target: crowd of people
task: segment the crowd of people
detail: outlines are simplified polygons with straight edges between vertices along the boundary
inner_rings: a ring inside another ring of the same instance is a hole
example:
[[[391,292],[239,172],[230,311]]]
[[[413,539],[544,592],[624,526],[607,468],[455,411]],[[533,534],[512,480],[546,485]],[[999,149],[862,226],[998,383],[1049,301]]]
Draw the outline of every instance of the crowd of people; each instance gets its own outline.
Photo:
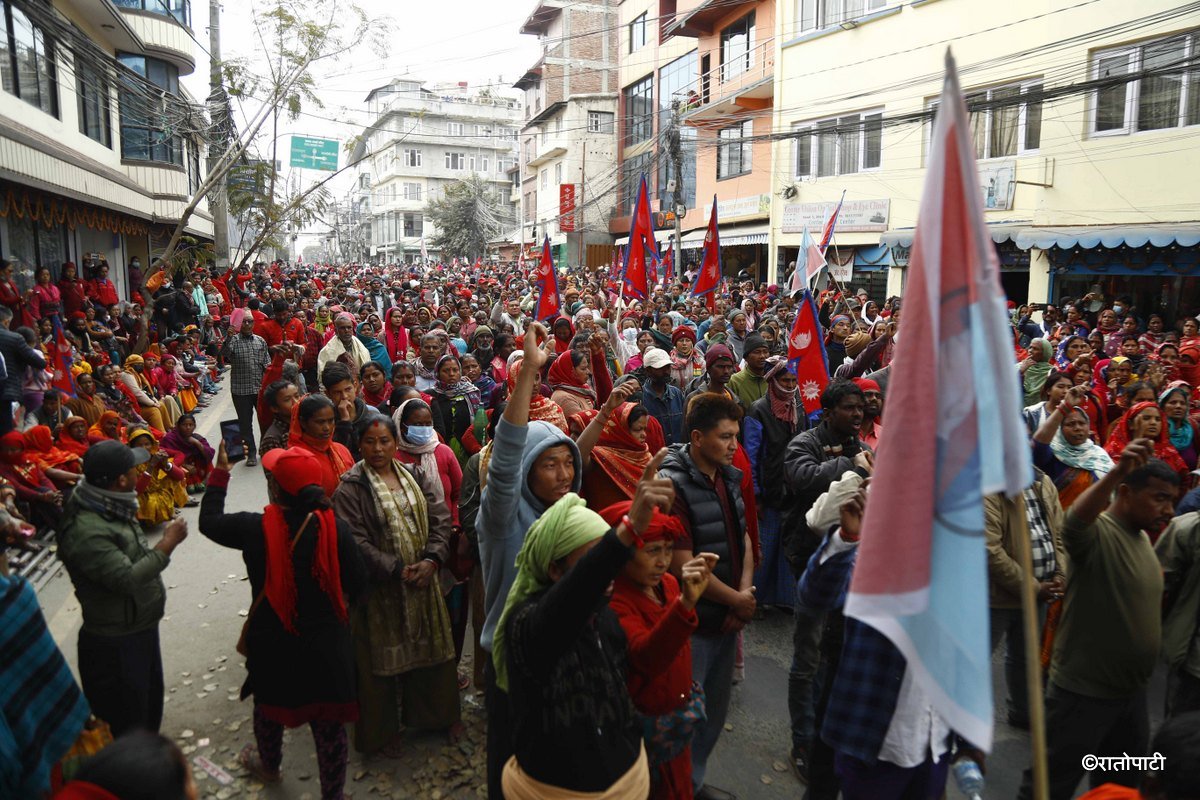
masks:
[[[162,578],[189,533],[179,509],[199,503],[199,533],[242,554],[253,598],[237,649],[247,658],[242,698],[253,700],[253,740],[238,756],[247,772],[266,784],[280,781],[284,728],[311,728],[324,799],[342,798],[350,750],[401,759],[406,729],[462,736],[461,692],[481,692],[487,716],[487,795],[492,798],[733,798],[741,788],[711,785],[706,768],[724,733],[734,684],[746,679],[743,638],[764,613],[790,613],[795,627],[787,690],[791,764],[812,798],[940,798],[952,763],[986,758],[942,719],[894,646],[871,628],[842,614],[884,419],[891,360],[902,333],[902,301],[829,290],[816,300],[829,377],[811,396],[788,365],[788,342],[798,298],[740,275],[709,298],[689,295],[687,275],[642,301],[621,300],[605,271],[564,275],[559,317],[531,319],[538,297],[517,265],[390,266],[257,264],[228,271],[200,267],[168,277],[130,264],[130,299],[122,303],[104,267],[85,280],[70,263],[21,294],[6,263],[0,271],[0,354],[6,367],[0,435],[1,523],[9,546],[28,547],[51,531],[82,608],[77,687],[20,578],[4,576],[3,619],[27,622],[31,664],[1,666],[52,687],[8,725],[26,759],[0,776],[0,794],[46,792],[51,768],[92,712],[118,736],[106,761],[66,782],[62,797],[127,797],[105,781],[140,756],[185,797],[194,787],[161,736],[163,680],[158,634],[168,596]],[[1052,798],[1072,797],[1087,754],[1152,753],[1146,686],[1161,657],[1170,669],[1169,717],[1153,744],[1169,760],[1165,771],[1092,772],[1145,797],[1195,797],[1200,746],[1200,496],[1193,473],[1200,455],[1200,322],[1144,313],[1127,298],[1086,297],[1065,306],[1012,307],[1013,384],[1022,391],[1037,479],[1019,498],[989,497],[985,505],[993,649],[1006,644],[1007,722],[1029,726],[1019,598],[1026,580],[1035,582],[1041,619]],[[269,493],[262,513],[225,512],[229,484],[239,471],[262,468]],[[215,447],[197,433],[196,418],[226,381],[237,418]],[[1033,573],[1021,567],[1021,537],[1029,537]],[[1095,797],[1139,797],[1105,785]]]

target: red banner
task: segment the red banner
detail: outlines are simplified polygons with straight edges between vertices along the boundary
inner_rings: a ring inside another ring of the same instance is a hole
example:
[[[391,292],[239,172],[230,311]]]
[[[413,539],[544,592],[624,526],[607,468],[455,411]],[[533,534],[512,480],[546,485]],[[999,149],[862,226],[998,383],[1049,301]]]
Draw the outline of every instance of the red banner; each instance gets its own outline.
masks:
[[[560,184],[559,228],[561,232],[566,233],[574,232],[575,230],[576,188],[576,184]]]

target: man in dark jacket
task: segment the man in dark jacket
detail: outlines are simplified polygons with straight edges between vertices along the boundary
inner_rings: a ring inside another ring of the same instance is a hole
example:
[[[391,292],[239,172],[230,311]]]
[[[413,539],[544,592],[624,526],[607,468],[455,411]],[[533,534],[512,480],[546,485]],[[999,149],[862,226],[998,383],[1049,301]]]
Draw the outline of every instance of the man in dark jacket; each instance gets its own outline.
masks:
[[[41,353],[31,347],[21,335],[8,329],[14,315],[8,306],[0,306],[0,378],[3,382],[0,397],[0,436],[14,430],[14,404],[19,403],[22,397],[22,386],[25,367],[43,368],[46,362]]]
[[[175,548],[188,536],[186,520],[177,518],[167,525],[160,542],[150,549],[137,519],[138,501],[135,489],[139,473],[136,467],[150,459],[147,451],[109,440],[93,445],[83,459],[83,476],[67,502],[62,530],[58,536],[58,555],[66,567],[81,607],[83,621],[78,642],[78,661],[82,688],[95,714],[110,725],[115,736],[139,727],[158,732],[162,719],[164,685],[158,626],[165,609],[165,589],[161,576]]]
[[[714,553],[719,557],[708,586],[696,608],[700,624],[691,638],[693,679],[704,688],[707,719],[697,726],[692,743],[693,783],[698,800],[724,800],[735,796],[704,783],[706,765],[724,725],[730,698],[738,632],[752,619],[756,606],[750,541],[746,531],[746,517],[740,488],[743,473],[731,464],[737,449],[741,409],[733,399],[710,393],[697,396],[691,403],[684,425],[688,441],[671,447],[659,473],[671,479],[677,491],[673,515],[683,522],[686,534],[676,540],[671,570],[678,578],[684,564],[700,553]]]
[[[847,471],[854,471],[865,477],[871,469],[872,455],[858,435],[864,416],[864,394],[858,386],[848,381],[833,381],[821,395],[822,421],[813,428],[797,435],[788,446],[784,459],[785,476],[793,499],[789,516],[784,525],[784,549],[794,574],[800,575],[826,532],[809,530],[804,515],[817,499]],[[807,781],[809,749],[813,735],[814,679],[820,657],[820,640],[825,618],[824,611],[808,608],[798,597],[794,610],[793,660],[789,673],[788,701],[792,732],[792,762],[801,779]]]

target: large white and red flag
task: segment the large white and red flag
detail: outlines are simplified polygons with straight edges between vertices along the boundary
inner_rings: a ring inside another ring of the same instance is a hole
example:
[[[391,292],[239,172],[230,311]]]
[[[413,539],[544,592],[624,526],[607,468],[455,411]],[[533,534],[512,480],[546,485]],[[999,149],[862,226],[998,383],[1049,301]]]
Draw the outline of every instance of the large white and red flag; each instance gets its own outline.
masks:
[[[983,497],[1000,491],[1014,497],[1033,481],[1028,435],[1024,427],[995,249],[985,226],[968,118],[952,57],[947,53],[947,70],[936,122],[910,261],[902,334],[897,345],[888,395],[888,421],[879,443],[860,546],[844,613],[880,631],[902,652],[915,679],[950,727],[978,747],[991,749],[993,714]]]

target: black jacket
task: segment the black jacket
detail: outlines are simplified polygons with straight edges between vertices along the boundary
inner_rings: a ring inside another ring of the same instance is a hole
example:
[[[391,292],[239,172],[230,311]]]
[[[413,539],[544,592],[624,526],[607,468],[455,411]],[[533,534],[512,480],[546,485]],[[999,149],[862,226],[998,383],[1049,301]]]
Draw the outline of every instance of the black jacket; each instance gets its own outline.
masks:
[[[857,471],[865,477],[866,473],[855,467],[853,459],[859,452],[871,449],[856,436],[841,440],[833,431],[827,421],[822,421],[815,427],[799,434],[788,444],[784,458],[784,471],[792,499],[783,530],[785,553],[795,576],[802,574],[809,559],[820,543],[824,532],[809,531],[804,517],[815,501],[837,480],[847,471]]]
[[[781,511],[789,507],[790,495],[784,469],[784,458],[787,447],[797,433],[804,429],[806,422],[802,407],[798,426],[785,423],[772,413],[769,394],[751,405],[743,422],[743,440],[754,471],[758,504]]]
[[[3,359],[3,385],[0,400],[20,402],[22,395],[22,387],[25,367],[44,368],[46,362],[41,352],[32,348],[20,334],[6,329],[0,329],[0,355]]]

